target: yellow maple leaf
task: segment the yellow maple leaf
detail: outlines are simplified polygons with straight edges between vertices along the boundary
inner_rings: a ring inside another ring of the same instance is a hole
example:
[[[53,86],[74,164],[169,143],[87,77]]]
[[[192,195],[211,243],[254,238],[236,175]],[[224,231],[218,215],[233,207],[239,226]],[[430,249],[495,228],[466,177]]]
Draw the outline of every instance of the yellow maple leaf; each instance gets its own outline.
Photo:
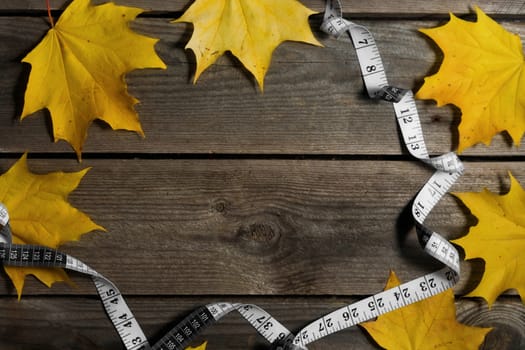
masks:
[[[95,230],[104,230],[104,228],[94,223],[88,216],[72,206],[67,201],[67,197],[77,186],[89,168],[73,173],[55,172],[47,174],[35,174],[29,171],[27,164],[27,157],[25,153],[7,172],[0,176],[0,202],[4,204],[8,210],[10,217],[10,224],[13,235],[12,239],[14,244],[30,244],[41,245],[56,248],[64,242],[78,240],[82,234]],[[22,292],[26,275],[32,274],[49,287],[56,281],[68,281],[68,277],[62,269],[5,267],[6,272],[12,280],[17,290],[19,299]]]
[[[284,41],[299,41],[322,46],[312,34],[307,18],[314,13],[296,0],[196,0],[181,17],[172,22],[189,22],[194,24],[194,32],[186,47],[191,49],[195,55],[197,65],[194,79],[195,83],[202,72],[215,62],[224,52],[229,51],[253,74],[262,90],[264,85],[264,77],[269,67],[273,51]]]
[[[200,345],[196,347],[187,347],[186,350],[205,350],[207,345],[207,341],[204,342]]]
[[[485,335],[492,329],[467,326],[457,322],[453,293],[451,289],[432,297],[385,314],[378,317],[376,321],[360,324],[382,348],[396,350],[424,350],[431,349],[454,350],[464,350],[477,349],[484,340]],[[401,285],[400,281],[392,270],[389,277],[385,290]]]
[[[94,119],[101,119],[113,128],[134,131],[144,136],[134,105],[139,101],[128,94],[124,75],[132,70],[142,68],[167,68],[155,52],[154,45],[158,40],[134,33],[129,27],[129,22],[144,10],[137,8],[119,6],[109,3],[92,7],[90,0],[74,0],[65,10],[54,27],[49,30],[41,42],[23,60],[32,66],[26,91],[24,106],[21,119],[43,108],[48,108],[51,115],[55,142],[62,139],[70,143],[80,159],[83,144],[87,136],[87,129]]]
[[[525,74],[523,74],[524,60],[520,37],[507,31],[476,7],[477,22],[464,21],[451,14],[449,22],[441,27],[420,30],[434,41],[444,53],[444,58],[438,73],[426,78],[423,85],[415,96],[421,99],[434,99],[439,106],[452,103],[461,109],[462,115],[459,127],[459,152],[479,142],[489,145],[492,137],[505,130],[518,146],[525,129]]]
[[[511,183],[509,193],[502,195],[495,194],[486,189],[479,193],[468,192],[464,193],[454,193],[469,209],[478,220],[477,224],[471,227],[467,235],[452,242],[464,248],[467,259],[482,258],[485,262],[485,270],[479,285],[467,296],[479,296],[483,298],[491,305],[501,293],[509,289],[516,289],[525,303],[525,192],[516,179],[509,173]]]

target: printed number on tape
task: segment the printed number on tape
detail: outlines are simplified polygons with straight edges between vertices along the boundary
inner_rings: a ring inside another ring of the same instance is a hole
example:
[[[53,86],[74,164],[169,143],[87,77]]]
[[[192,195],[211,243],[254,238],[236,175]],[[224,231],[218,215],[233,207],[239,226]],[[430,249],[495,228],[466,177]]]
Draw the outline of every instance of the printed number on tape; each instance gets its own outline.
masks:
[[[424,221],[432,210],[463,173],[463,165],[455,153],[451,152],[438,157],[430,157],[426,147],[415,101],[411,91],[389,85],[383,63],[373,35],[367,28],[349,21],[343,18],[341,6],[338,0],[327,0],[322,29],[340,40],[351,42],[354,46],[368,95],[372,98],[392,102],[394,111],[406,148],[413,156],[437,170],[416,196],[412,209],[419,241],[426,252],[447,266],[440,270],[415,279],[399,286],[379,293],[334,311],[312,322],[294,335],[266,311],[256,305],[224,302],[207,305],[194,311],[151,346],[148,340],[115,284],[92,268],[75,258],[59,251],[41,246],[12,244],[8,210],[0,204],[0,259],[5,266],[61,267],[91,276],[107,314],[127,350],[184,350],[196,335],[232,311],[236,311],[243,317],[277,350],[305,349],[308,344],[326,336],[435,295],[453,287],[458,282],[460,271],[460,261],[458,252],[447,240],[424,225]]]

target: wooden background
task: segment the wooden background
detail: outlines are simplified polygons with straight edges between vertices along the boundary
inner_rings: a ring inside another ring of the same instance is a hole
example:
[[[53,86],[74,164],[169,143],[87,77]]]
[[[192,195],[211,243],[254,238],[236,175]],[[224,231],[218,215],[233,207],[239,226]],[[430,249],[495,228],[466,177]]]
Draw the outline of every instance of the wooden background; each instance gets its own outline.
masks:
[[[48,28],[44,0],[0,0],[0,172],[4,172],[27,150],[30,168],[35,172],[70,171],[93,167],[69,200],[107,229],[107,233],[95,232],[62,247],[116,282],[149,337],[155,341],[169,326],[203,304],[216,301],[253,302],[265,308],[292,331],[338,307],[382,290],[390,269],[394,269],[405,282],[439,267],[418,248],[407,209],[412,198],[433,172],[409,156],[402,146],[391,105],[366,98],[353,48],[318,31],[322,15],[311,16],[311,26],[324,48],[289,42],[276,49],[262,94],[236,60],[226,55],[203,74],[196,85],[190,84],[195,60],[184,48],[191,34],[191,25],[170,24],[188,5],[188,0],[118,0],[119,4],[153,9],[134,23],[134,30],[161,39],[156,48],[169,69],[136,71],[126,77],[132,94],[142,101],[138,108],[146,139],[129,132],[115,132],[99,121],[91,126],[80,165],[66,142],[53,143],[48,112],[41,111],[21,123],[19,117],[30,67],[19,62],[42,38]],[[105,314],[89,279],[73,273],[77,288],[57,284],[50,290],[29,277],[20,303],[5,273],[0,288],[0,349],[122,349],[122,345]],[[470,2],[447,0],[342,1],[347,17],[367,26],[375,34],[391,83],[417,90],[424,76],[436,71],[442,58],[439,49],[416,30],[445,23],[450,11],[464,18],[474,19]],[[468,324],[493,328],[482,349],[525,349],[525,308],[513,291],[499,298],[490,311],[482,300],[458,298],[478,282],[484,267],[481,261],[463,262],[463,273],[457,289],[458,319]],[[454,191],[478,191],[485,187],[499,193],[509,190],[508,170],[525,184],[525,152],[512,146],[507,135],[497,135],[490,147],[476,146],[463,153],[467,171],[455,186]],[[453,107],[436,108],[432,101],[417,101],[429,150],[436,155],[455,149],[460,112]],[[230,315],[199,338],[209,340],[208,349],[269,349],[265,341],[237,315]],[[428,224],[449,238],[462,236],[475,220],[452,196],[447,196],[431,214]],[[477,4],[506,28],[525,37],[525,1],[499,0],[478,0]],[[356,327],[311,344],[310,349],[378,349],[377,345]],[[317,11],[325,9],[323,0],[303,0],[304,4]],[[54,0],[52,4],[56,18],[68,1]]]

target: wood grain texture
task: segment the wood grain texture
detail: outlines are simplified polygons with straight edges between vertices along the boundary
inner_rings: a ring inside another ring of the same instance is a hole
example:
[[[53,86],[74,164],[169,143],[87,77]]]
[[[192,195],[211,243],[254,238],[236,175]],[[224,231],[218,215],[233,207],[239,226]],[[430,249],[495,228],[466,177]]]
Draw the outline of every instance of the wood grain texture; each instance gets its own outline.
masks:
[[[450,12],[461,13],[470,13],[473,5],[466,1],[458,1],[448,0],[440,1],[436,0],[422,1],[413,0],[397,1],[398,2],[375,0],[354,2],[347,0],[341,0],[344,11],[357,14],[364,13],[369,16],[374,14],[383,15],[424,15],[447,14]],[[194,1],[188,0],[176,0],[172,1],[154,0],[120,0],[116,2],[120,5],[136,6],[155,11],[181,12]],[[476,1],[476,4],[488,13],[507,15],[522,15],[524,10],[524,5],[523,1],[517,0],[498,0],[494,1],[484,0]],[[45,2],[41,0],[20,0],[16,1],[2,0],[0,3],[0,9],[9,10],[45,10]],[[323,0],[301,0],[300,2],[311,9],[319,12],[324,11],[325,3]],[[51,5],[53,9],[63,9],[69,0],[51,0]],[[100,3],[105,1],[99,0],[93,0],[93,3]]]
[[[131,132],[113,131],[99,121],[91,126],[84,151],[94,153],[114,152],[131,153],[212,153],[249,154],[407,154],[401,146],[392,107],[386,102],[372,101],[364,94],[356,57],[350,45],[317,32],[325,47],[321,48],[299,43],[285,43],[276,50],[267,78],[264,95],[256,90],[254,82],[234,60],[226,56],[204,73],[196,85],[189,83],[194,67],[192,54],[182,48],[189,39],[190,32],[186,26],[168,24],[166,19],[138,19],[137,31],[161,38],[157,50],[169,67],[166,71],[152,69],[133,72],[127,76],[130,92],[142,102],[137,108],[146,134],[146,140]],[[65,142],[53,144],[48,112],[41,111],[21,122],[17,120],[22,107],[29,65],[19,63],[20,59],[35,46],[45,32],[47,25],[42,18],[0,17],[0,32],[2,36],[0,73],[3,77],[0,84],[0,137],[3,141],[0,150],[4,152],[22,152],[26,150],[42,152],[73,152]],[[391,84],[417,89],[424,76],[436,71],[441,58],[439,51],[416,29],[437,25],[439,21],[362,20],[376,35]],[[423,129],[430,151],[437,155],[456,148],[460,111],[452,107],[437,108],[432,101],[418,101]],[[507,134],[496,136],[491,147],[480,145],[465,151],[464,155],[523,155],[523,150],[512,146]],[[525,34],[525,24],[517,22],[502,22],[510,31]],[[24,27],[23,31],[11,30],[16,26]],[[319,17],[313,27],[319,28]]]
[[[126,295],[192,295],[196,294],[245,295],[359,295],[372,294],[382,289],[384,272],[395,269],[404,281],[434,270],[439,266],[418,247],[412,225],[413,221],[407,211],[411,199],[432,173],[417,162],[394,161],[221,160],[86,160],[84,165],[93,167],[77,190],[70,197],[72,203],[90,215],[109,232],[86,235],[81,241],[65,245],[64,250],[84,261],[117,283]],[[495,192],[505,192],[508,188],[507,171],[511,170],[524,184],[523,162],[495,163],[467,163],[467,172],[455,187],[454,191],[480,191],[484,186]],[[450,239],[466,234],[468,224],[474,221],[454,199],[448,195],[434,210],[428,220],[428,225]],[[80,285],[76,290],[62,284],[50,290],[30,280],[24,294],[96,294],[90,281],[81,277],[73,279]],[[462,279],[456,292],[464,295],[481,276],[482,265],[475,263],[464,263]],[[74,170],[80,167],[69,160],[34,160],[29,163],[36,173],[54,169]],[[2,293],[13,293],[12,288],[2,285]],[[8,163],[4,159],[2,168],[7,169]]]
[[[312,15],[310,23],[323,48],[287,41],[274,52],[263,95],[237,61],[228,55],[204,72],[196,85],[190,84],[196,61],[190,52],[183,50],[192,32],[191,25],[168,23],[180,14],[192,1],[118,0],[119,5],[138,6],[153,10],[132,23],[135,31],[161,39],[156,47],[169,69],[136,71],[126,76],[130,92],[142,102],[137,106],[147,139],[129,132],[114,132],[98,121],[90,127],[81,165],[65,142],[52,143],[50,116],[44,110],[22,122],[18,122],[30,66],[19,63],[48,30],[44,0],[0,0],[0,173],[4,173],[25,150],[30,152],[29,167],[38,173],[93,167],[69,200],[109,231],[86,234],[80,241],[65,244],[62,250],[81,259],[116,283],[149,337],[154,340],[198,306],[217,301],[251,302],[262,306],[293,331],[332,310],[382,290],[390,268],[405,282],[441,267],[418,248],[409,208],[411,200],[433,171],[410,157],[402,145],[391,105],[365,97],[355,54],[349,43],[333,40],[318,30],[322,15]],[[75,288],[60,283],[49,289],[29,277],[20,303],[5,273],[0,284],[0,350],[123,349],[121,342],[104,312],[90,279],[72,272]],[[436,72],[442,59],[439,49],[416,30],[444,24],[450,11],[473,20],[471,3],[464,1],[380,1],[343,2],[345,15],[368,27],[376,37],[391,84],[416,90],[426,75]],[[479,282],[484,268],[481,260],[463,262],[461,280],[456,289],[459,320],[468,324],[494,328],[481,349],[525,349],[525,308],[514,290],[502,295],[490,310],[482,301],[459,298]],[[452,190],[457,191],[480,191],[483,187],[504,194],[509,187],[508,170],[525,186],[524,149],[512,147],[507,136],[498,135],[490,147],[476,146],[464,152],[466,171]],[[456,147],[460,111],[450,106],[438,109],[432,101],[417,101],[423,130],[431,154],[442,154]],[[204,333],[200,339],[209,339],[209,349],[269,350],[268,344],[238,315],[231,315]],[[461,237],[475,220],[457,200],[448,194],[427,219],[428,226],[449,238]],[[525,37],[523,1],[483,1],[475,3],[509,30]],[[358,327],[313,343],[308,349],[379,349]],[[324,11],[323,0],[302,0],[304,4],[317,11]],[[51,0],[56,17],[67,0]]]
[[[113,350],[122,348],[118,336],[105,316],[99,301],[93,298],[79,297],[72,298],[56,297],[28,297],[19,303],[13,298],[0,298],[0,312],[4,317],[0,318],[0,348],[7,350],[57,350],[65,349],[88,350]],[[525,324],[523,316],[525,310],[523,305],[515,300],[505,299],[496,302],[489,311],[486,307],[473,300],[462,299],[456,303],[458,320],[466,325],[495,328],[487,335],[485,343],[480,349],[516,350],[522,349],[525,342],[523,331]],[[146,334],[154,342],[169,327],[198,307],[218,300],[210,298],[169,297],[128,297],[127,301],[142,325]],[[313,320],[331,311],[357,300],[352,298],[321,297],[315,298],[285,298],[244,297],[236,299],[240,302],[255,303],[268,311],[294,333]],[[225,350],[268,349],[268,343],[260,336],[237,313],[232,313],[215,325],[207,329],[193,342],[195,346],[204,340],[208,340],[208,350]],[[359,327],[354,327],[310,344],[308,348],[312,350],[331,349],[368,350],[380,349]]]

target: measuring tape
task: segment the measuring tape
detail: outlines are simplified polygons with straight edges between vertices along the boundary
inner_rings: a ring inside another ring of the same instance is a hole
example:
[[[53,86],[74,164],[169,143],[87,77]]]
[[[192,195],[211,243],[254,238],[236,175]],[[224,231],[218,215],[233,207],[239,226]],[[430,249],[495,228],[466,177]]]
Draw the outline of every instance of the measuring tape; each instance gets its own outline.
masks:
[[[421,245],[428,254],[445,264],[445,268],[384,291],[334,311],[307,325],[295,335],[268,313],[257,305],[225,302],[211,304],[198,308],[168,332],[156,344],[151,345],[115,284],[101,274],[78,259],[57,250],[41,246],[12,244],[12,237],[7,209],[0,202],[0,261],[7,266],[63,268],[86,274],[92,278],[106,312],[127,350],[184,350],[197,334],[231,312],[236,311],[243,317],[277,350],[305,350],[307,345],[321,338],[438,294],[454,286],[459,281],[460,267],[459,254],[453,245],[440,235],[424,226],[425,219],[463,172],[463,165],[455,153],[451,152],[437,157],[430,157],[426,147],[415,101],[411,91],[389,85],[379,51],[372,35],[366,27],[351,22],[343,18],[339,0],[328,0],[321,29],[339,39],[352,43],[356,51],[366,89],[371,98],[392,102],[397,121],[405,144],[410,154],[437,170],[414,198],[412,213],[416,223],[416,231]]]
[[[0,203],[0,219],[2,243],[0,243],[0,261],[7,266],[30,267],[63,268],[91,276],[107,314],[125,346],[129,350],[183,350],[198,333],[232,311],[237,311],[270,342],[283,341],[290,337],[290,332],[268,313],[258,306],[250,304],[215,303],[200,308],[192,313],[170,331],[156,343],[152,347],[115,284],[101,274],[78,259],[67,254],[45,246],[11,244],[11,232],[9,224],[9,216],[4,205]]]
[[[389,85],[379,51],[374,38],[366,27],[353,23],[343,18],[339,0],[328,0],[321,29],[341,40],[351,42],[355,48],[365,86],[370,97],[392,102],[397,121],[401,131],[405,145],[411,155],[433,167],[436,171],[419,192],[413,202],[412,213],[416,223],[416,229],[420,243],[426,252],[447,266],[438,271],[413,280],[341,308],[309,324],[296,335],[293,342],[296,347],[304,349],[306,345],[321,338],[384,314],[443,292],[458,283],[460,271],[459,255],[455,247],[439,234],[427,228],[423,224],[430,212],[462,174],[464,169],[463,165],[455,153],[451,152],[431,159],[426,147],[415,101],[411,91],[395,87]]]

